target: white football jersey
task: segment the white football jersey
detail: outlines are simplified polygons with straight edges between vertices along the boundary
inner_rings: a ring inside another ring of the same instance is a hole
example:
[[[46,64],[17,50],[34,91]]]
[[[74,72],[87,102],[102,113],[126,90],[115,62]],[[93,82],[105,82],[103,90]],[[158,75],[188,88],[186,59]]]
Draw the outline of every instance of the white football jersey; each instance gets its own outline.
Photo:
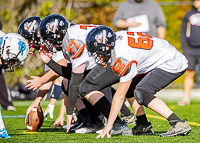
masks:
[[[84,63],[86,63],[86,70],[92,69],[96,64],[94,59],[93,57],[89,57],[86,46],[86,42],[85,40],[88,33],[94,28],[98,26],[99,25],[83,25],[79,24],[81,25],[74,25],[68,28],[67,33],[64,38],[63,41],[63,51],[66,58],[71,61],[72,65],[72,70],[73,70]]]
[[[57,51],[54,55],[53,53],[52,60],[56,62],[57,62],[63,59],[64,59],[63,52],[61,51]],[[45,64],[44,71],[49,71],[51,68]]]
[[[112,67],[113,71],[120,75],[120,82],[125,82],[130,80],[136,76],[138,74],[143,74],[148,72],[154,69],[155,68],[159,68],[165,71],[172,73],[177,73],[182,71],[186,69],[188,65],[187,62],[188,62],[186,58],[173,46],[167,41],[162,39],[157,38],[146,35],[140,32],[136,32],[118,31],[120,32],[116,32],[116,40],[117,38],[115,45],[114,50],[112,50],[112,58],[111,56]]]

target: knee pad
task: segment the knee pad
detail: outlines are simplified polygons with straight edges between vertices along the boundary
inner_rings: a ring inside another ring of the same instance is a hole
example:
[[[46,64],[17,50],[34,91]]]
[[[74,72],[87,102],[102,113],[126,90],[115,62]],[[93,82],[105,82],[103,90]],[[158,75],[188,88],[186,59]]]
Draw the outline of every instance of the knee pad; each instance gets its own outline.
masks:
[[[153,94],[139,89],[135,89],[134,92],[134,96],[139,105],[143,105],[147,107],[148,105],[155,97]]]

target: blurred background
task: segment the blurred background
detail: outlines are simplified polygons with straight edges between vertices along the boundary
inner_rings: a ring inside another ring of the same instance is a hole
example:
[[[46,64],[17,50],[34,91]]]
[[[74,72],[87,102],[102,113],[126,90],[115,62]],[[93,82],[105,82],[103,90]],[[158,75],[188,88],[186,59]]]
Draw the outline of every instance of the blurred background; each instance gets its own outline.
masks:
[[[18,25],[26,18],[32,16],[39,16],[42,18],[46,17],[47,15],[55,13],[63,15],[69,22],[80,24],[99,24],[108,26],[114,29],[114,31],[118,31],[113,26],[112,22],[114,14],[118,7],[121,2],[124,2],[124,0],[50,0],[52,1],[44,0],[0,0],[0,20],[2,21],[3,25],[2,31],[6,33],[13,32],[17,32]],[[164,12],[167,25],[166,35],[166,39],[180,51],[181,51],[180,42],[180,31],[182,19],[185,13],[190,9],[192,5],[192,1],[174,0],[155,0],[162,8]],[[34,56],[29,55],[28,59],[26,60],[24,66],[16,68],[15,73],[5,73],[5,77],[7,85],[11,87],[18,82],[25,84],[25,81],[29,79],[31,75],[35,75],[39,76],[43,75],[43,63],[40,58],[37,52]],[[167,88],[183,88],[183,76],[171,84]]]

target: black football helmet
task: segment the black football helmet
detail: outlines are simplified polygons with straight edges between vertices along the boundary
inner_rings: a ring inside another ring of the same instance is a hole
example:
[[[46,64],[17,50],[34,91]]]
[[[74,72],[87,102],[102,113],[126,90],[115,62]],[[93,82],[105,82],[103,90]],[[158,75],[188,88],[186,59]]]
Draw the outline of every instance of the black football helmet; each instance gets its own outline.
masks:
[[[18,34],[19,34],[25,38],[26,39],[32,39],[33,41],[34,42],[30,44],[31,49],[32,48],[36,48],[34,49],[39,50],[40,41],[40,37],[38,35],[39,25],[42,19],[38,16],[34,16],[27,18],[21,22],[21,23],[18,28]]]
[[[116,35],[112,29],[106,26],[99,26],[99,27],[92,29],[88,34],[86,38],[86,45],[89,55],[94,57],[96,62],[102,64],[104,66],[106,66],[111,56],[111,50],[114,48],[116,39]]]
[[[41,22],[39,28],[40,35],[46,44],[48,49],[49,50],[53,52],[53,47],[55,47],[57,51],[61,51],[62,49],[63,48],[59,45],[62,45],[62,42],[65,35],[70,24],[68,22],[64,17],[58,14],[53,14],[44,18]]]

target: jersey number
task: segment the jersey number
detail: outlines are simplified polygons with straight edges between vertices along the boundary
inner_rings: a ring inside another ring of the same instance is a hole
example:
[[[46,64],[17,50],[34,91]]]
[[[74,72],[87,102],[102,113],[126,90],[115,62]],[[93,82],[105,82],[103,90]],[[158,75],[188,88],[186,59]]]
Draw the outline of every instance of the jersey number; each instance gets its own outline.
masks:
[[[133,32],[127,32],[128,38],[128,45],[133,48],[136,48],[150,50],[153,46],[153,40],[152,40],[148,38],[152,38],[152,37],[146,34],[142,34],[141,32],[137,32],[137,35],[141,37],[138,37],[137,40],[137,44],[136,42],[136,38],[132,37],[129,36],[134,36],[135,33]]]
[[[79,56],[82,52],[84,49],[86,45],[85,43],[81,48],[73,41],[75,40],[71,40],[68,47],[67,46],[66,51],[69,52],[69,51],[74,55],[76,56],[73,57],[73,60],[77,58],[78,56],[79,58]],[[75,53],[75,52],[71,46],[74,45],[75,47],[78,51],[75,55]]]
[[[119,74],[120,77],[122,77],[127,71],[132,64],[132,63],[136,63],[137,66],[137,62],[135,60],[128,63],[127,65],[120,60],[121,59],[116,59],[116,60],[113,66],[112,65],[112,70],[116,72],[118,74]]]
[[[135,33],[133,32],[127,32],[128,38],[128,45],[133,48],[136,48],[150,50],[153,46],[153,40],[149,39],[153,37],[150,36],[145,34],[140,33],[142,32],[137,32],[138,37],[137,37],[137,41],[136,43],[136,38],[134,37],[133,37]],[[112,70],[114,71],[122,77],[127,71],[132,64],[132,63],[136,63],[137,66],[137,62],[135,60],[128,63],[127,65],[120,60],[121,59],[116,59],[116,60],[113,66],[112,65]]]

